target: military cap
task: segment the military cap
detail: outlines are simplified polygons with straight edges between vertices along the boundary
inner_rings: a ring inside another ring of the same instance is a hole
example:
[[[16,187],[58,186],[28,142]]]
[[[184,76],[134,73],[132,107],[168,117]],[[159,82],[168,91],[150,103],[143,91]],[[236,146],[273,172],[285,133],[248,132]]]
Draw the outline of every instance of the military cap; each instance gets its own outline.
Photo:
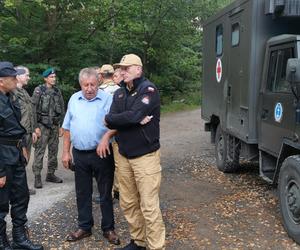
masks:
[[[45,70],[42,74],[43,77],[46,78],[50,75],[53,74],[55,74],[55,70],[53,68],[49,68]]]
[[[121,60],[120,63],[114,64],[115,67],[126,66],[136,65],[139,66],[143,66],[142,62],[140,57],[134,54],[126,54],[128,55],[124,55]]]
[[[7,77],[20,75],[25,73],[27,72],[23,69],[18,69],[16,70],[11,62],[5,61],[1,61],[0,64],[0,77]]]
[[[113,74],[114,72],[114,67],[113,69],[112,65],[108,64],[104,64],[100,69],[100,73],[102,74],[106,73]]]

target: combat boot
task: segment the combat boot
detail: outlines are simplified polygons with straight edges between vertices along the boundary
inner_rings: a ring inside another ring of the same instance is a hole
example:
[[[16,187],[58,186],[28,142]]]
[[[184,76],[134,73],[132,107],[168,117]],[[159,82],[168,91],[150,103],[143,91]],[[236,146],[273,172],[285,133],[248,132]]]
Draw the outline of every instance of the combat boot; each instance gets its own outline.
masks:
[[[41,179],[41,175],[35,175],[35,178],[34,187],[38,189],[43,187]]]
[[[12,248],[15,249],[34,250],[42,250],[44,249],[42,245],[36,244],[35,244],[30,240],[29,240],[26,228],[23,226],[19,227],[13,227],[12,232],[13,239]]]
[[[58,177],[53,173],[48,173],[46,177],[46,181],[49,182],[58,183],[62,183],[63,181],[62,179]]]
[[[4,233],[0,235],[0,249],[3,250],[12,250],[12,249],[8,241],[6,233]]]

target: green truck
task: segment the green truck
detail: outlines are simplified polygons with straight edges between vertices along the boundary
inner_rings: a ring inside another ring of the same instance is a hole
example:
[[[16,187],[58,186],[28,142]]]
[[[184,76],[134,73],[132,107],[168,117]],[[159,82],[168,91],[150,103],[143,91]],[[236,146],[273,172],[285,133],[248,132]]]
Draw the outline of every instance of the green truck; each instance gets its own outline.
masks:
[[[204,36],[203,41],[203,74],[202,97],[202,118],[206,120],[205,130],[211,132],[211,140],[215,145],[216,165],[221,172],[234,172],[239,170],[241,160],[258,161],[260,176],[271,184],[278,185],[278,190],[283,223],[288,233],[296,242],[300,244],[300,0],[237,0],[207,20],[203,27]]]

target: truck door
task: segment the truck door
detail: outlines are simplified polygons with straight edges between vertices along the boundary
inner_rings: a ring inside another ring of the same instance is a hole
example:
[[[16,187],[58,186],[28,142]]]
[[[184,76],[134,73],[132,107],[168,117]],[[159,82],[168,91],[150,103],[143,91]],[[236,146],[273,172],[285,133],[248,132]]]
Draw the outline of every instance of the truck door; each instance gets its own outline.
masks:
[[[247,60],[240,60],[246,55],[244,54],[248,52],[247,47],[249,42],[245,36],[245,30],[247,25],[245,23],[246,14],[243,9],[238,9],[235,14],[230,15],[230,19],[229,41],[230,41],[229,48],[228,82],[227,91],[227,129],[231,131],[231,133],[237,136],[247,134],[242,130],[246,129],[244,125],[246,125],[241,123],[241,107],[247,106],[247,103],[245,104],[247,92],[246,90],[245,81],[247,65]]]
[[[291,91],[290,84],[285,80],[287,59],[295,57],[295,45],[293,44],[287,44],[276,47],[270,49],[267,56],[268,68],[265,86],[260,93],[260,111],[258,123],[260,123],[259,144],[259,148],[275,156],[279,153],[282,143],[282,139],[287,138],[292,139],[294,134],[295,125],[295,99]]]

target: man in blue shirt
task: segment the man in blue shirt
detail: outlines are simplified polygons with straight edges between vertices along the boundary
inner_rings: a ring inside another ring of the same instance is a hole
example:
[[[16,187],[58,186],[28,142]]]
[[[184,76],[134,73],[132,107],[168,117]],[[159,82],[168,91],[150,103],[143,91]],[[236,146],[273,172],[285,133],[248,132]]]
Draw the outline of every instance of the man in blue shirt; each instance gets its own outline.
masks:
[[[92,213],[92,180],[94,175],[96,179],[98,188],[101,198],[101,205],[102,219],[101,226],[104,236],[111,243],[117,245],[121,243],[114,230],[114,219],[112,197],[112,188],[114,176],[114,167],[109,140],[102,138],[110,138],[114,132],[105,127],[103,123],[105,116],[109,111],[112,100],[112,96],[102,91],[98,91],[98,75],[95,69],[91,68],[83,68],[79,75],[79,79],[81,91],[73,94],[69,101],[68,108],[62,127],[65,129],[64,137],[62,161],[65,168],[69,168],[71,164],[72,160],[70,149],[72,144],[73,148],[72,153],[75,166],[75,184],[78,213],[78,229],[68,235],[67,241],[76,241],[91,235],[91,229],[94,223]]]

